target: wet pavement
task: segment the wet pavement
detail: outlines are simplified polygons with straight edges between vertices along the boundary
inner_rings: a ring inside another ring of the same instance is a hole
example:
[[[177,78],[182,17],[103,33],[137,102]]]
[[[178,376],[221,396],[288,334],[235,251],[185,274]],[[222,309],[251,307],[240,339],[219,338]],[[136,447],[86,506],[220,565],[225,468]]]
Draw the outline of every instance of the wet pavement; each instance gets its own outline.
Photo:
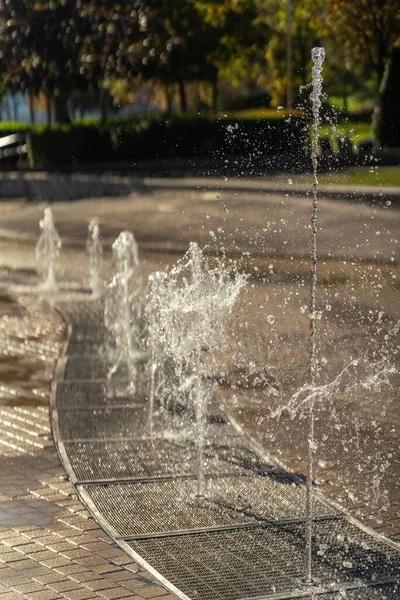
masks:
[[[63,339],[64,325],[59,316],[37,297],[38,278],[32,244],[0,240],[1,334],[2,346],[0,361],[2,427],[0,435],[2,519],[0,568],[0,600],[26,597],[36,599],[109,597],[149,598],[168,593],[135,565],[122,566],[128,559],[90,518],[66,481],[51,440],[46,407],[51,376]],[[252,205],[241,200],[240,216],[225,212],[219,200],[193,197],[189,208],[186,195],[173,201],[169,195],[163,199],[117,200],[92,201],[55,206],[56,221],[63,236],[78,245],[63,249],[56,271],[69,289],[78,292],[87,286],[87,260],[83,248],[86,236],[86,222],[97,215],[108,238],[129,225],[142,242],[141,258],[144,275],[172,263],[177,257],[167,249],[180,250],[191,237],[211,241],[211,249],[219,249],[226,242],[225,231],[229,232],[230,251],[258,239],[253,255],[242,258],[239,267],[252,275],[248,286],[241,297],[232,321],[232,342],[229,353],[221,357],[220,371],[230,383],[219,392],[240,422],[289,469],[304,474],[305,450],[305,422],[294,423],[286,416],[279,420],[271,418],[274,409],[305,381],[308,321],[302,309],[307,303],[307,292],[306,227],[290,245],[284,243],[298,226],[293,222],[291,227],[277,221],[278,212],[269,212],[268,226],[260,229],[260,218],[246,217]],[[326,258],[319,264],[321,320],[319,342],[322,381],[329,381],[353,356],[366,355],[372,366],[384,353],[395,365],[398,354],[398,333],[396,327],[399,312],[398,273],[394,258],[399,211],[362,205],[359,211],[338,215],[336,202],[322,247]],[[379,394],[361,390],[343,393],[317,413],[318,459],[316,479],[324,495],[387,536],[400,540],[400,508],[399,399],[395,385]],[[41,206],[23,209],[19,206],[2,215],[1,229],[10,225],[35,239]],[[348,228],[350,214],[365,237],[353,236]],[[103,276],[107,276],[111,255],[106,250]],[[346,258],[329,257],[328,240],[332,245],[332,254],[345,252]],[[154,252],[148,248],[155,237]],[[54,560],[68,561],[59,567]],[[268,241],[260,246],[261,235]],[[272,325],[266,315],[274,316]]]

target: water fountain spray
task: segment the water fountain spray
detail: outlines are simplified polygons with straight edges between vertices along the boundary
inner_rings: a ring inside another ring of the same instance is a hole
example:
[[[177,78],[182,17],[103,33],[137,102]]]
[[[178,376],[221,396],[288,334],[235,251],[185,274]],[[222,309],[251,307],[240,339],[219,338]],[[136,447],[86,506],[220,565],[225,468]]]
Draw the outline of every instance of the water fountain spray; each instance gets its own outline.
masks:
[[[139,338],[138,325],[140,313],[140,282],[137,270],[138,264],[138,248],[133,233],[129,231],[122,231],[112,246],[115,259],[115,270],[106,291],[104,320],[111,339],[111,343],[108,352],[108,358],[111,365],[107,379],[114,391],[118,393],[133,395],[135,390],[136,364],[139,354]]]
[[[42,288],[49,291],[55,290],[57,286],[55,277],[54,264],[57,257],[62,246],[61,240],[55,227],[51,208],[47,207],[44,211],[43,217],[39,223],[41,233],[36,246],[35,254],[38,261],[41,261],[41,265],[40,269],[43,273],[44,277]]]
[[[318,146],[321,99],[323,78],[321,74],[323,69],[322,64],[325,58],[325,49],[321,47],[314,47],[310,53],[314,64],[312,68],[312,90],[311,94],[313,122],[312,127],[312,143],[311,154],[313,173],[312,198],[312,215],[311,219],[312,231],[311,254],[310,285],[309,316],[309,377],[311,386],[315,386],[317,373],[316,336],[316,321],[317,317],[316,306],[317,262],[317,221],[318,199]],[[313,515],[313,469],[314,447],[314,403],[312,400],[309,405],[308,457],[307,462],[306,505],[306,583],[310,584],[312,580],[312,537]]]
[[[157,392],[159,402],[167,408],[174,409],[178,403],[195,418],[197,497],[202,499],[204,492],[203,456],[206,433],[206,402],[212,392],[213,384],[208,381],[204,374],[206,356],[208,362],[212,361],[215,352],[225,344],[227,322],[240,291],[247,281],[247,277],[225,267],[218,260],[216,266],[211,266],[197,243],[191,243],[188,251],[167,274],[155,274],[151,276],[145,311],[152,364],[157,366],[160,376]],[[154,409],[154,381],[150,388],[150,411]]]
[[[147,295],[145,301],[144,316],[146,324],[146,343],[149,354],[149,377],[150,381],[149,392],[149,406],[148,429],[150,437],[154,437],[154,419],[156,384],[156,378],[160,372],[163,354],[163,343],[166,333],[162,317],[162,307],[165,303],[167,290],[167,279],[168,277],[166,272],[156,272],[149,275]]]
[[[102,256],[102,245],[100,237],[100,230],[97,221],[93,220],[89,222],[88,231],[88,236],[86,245],[90,258],[90,271],[89,282],[90,288],[94,297],[98,297],[100,295],[102,287],[102,282],[100,276],[100,272]]]

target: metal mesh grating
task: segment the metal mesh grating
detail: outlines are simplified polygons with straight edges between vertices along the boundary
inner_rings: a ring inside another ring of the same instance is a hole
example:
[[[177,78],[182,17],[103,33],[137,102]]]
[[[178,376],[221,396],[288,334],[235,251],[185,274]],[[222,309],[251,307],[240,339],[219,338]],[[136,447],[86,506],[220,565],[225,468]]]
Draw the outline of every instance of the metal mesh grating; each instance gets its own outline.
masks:
[[[65,443],[65,449],[73,469],[79,481],[106,479],[158,477],[176,475],[194,475],[195,451],[193,444],[180,443],[157,439],[148,440],[134,440],[82,443]],[[251,448],[245,444],[245,440],[241,440],[242,444],[236,444],[231,447],[223,443],[210,445],[204,449],[204,468],[206,474],[217,475],[222,473],[241,474],[257,471],[261,473],[269,470],[272,466],[266,462],[262,462]]]
[[[96,301],[76,301],[72,303],[67,301],[65,302],[57,301],[57,308],[61,311],[63,315],[74,328],[84,329],[89,326],[96,327],[100,327],[103,322],[104,310],[104,305],[101,299]]]
[[[100,302],[83,302],[67,307],[69,321],[73,328],[67,352],[81,354],[68,357],[64,376],[70,381],[60,383],[56,390],[56,404],[61,409],[58,415],[60,434],[73,469],[79,481],[160,478],[160,480],[86,485],[81,488],[109,524],[123,536],[155,534],[151,538],[119,543],[125,548],[137,553],[179,589],[194,600],[239,600],[272,597],[281,592],[285,598],[293,598],[304,574],[304,524],[285,524],[281,522],[267,526],[247,527],[260,519],[303,518],[304,490],[257,453],[249,442],[224,421],[224,410],[210,402],[208,413],[207,444],[204,455],[204,468],[212,501],[208,500],[199,508],[191,500],[196,482],[192,479],[164,479],[169,476],[194,476],[196,429],[189,409],[182,413],[161,411],[156,420],[156,429],[169,431],[169,439],[146,439],[147,411],[129,406],[117,409],[120,399],[107,399],[102,382],[71,381],[75,379],[103,379],[108,369],[97,354],[104,338],[103,308]],[[352,586],[371,580],[379,582],[400,576],[399,552],[375,536],[353,525],[343,516],[316,522],[314,529],[314,576],[319,584],[325,586],[332,582]],[[308,594],[302,598],[328,600],[398,600],[400,593],[399,584],[386,584],[368,588],[348,589],[346,595],[332,591],[316,595]],[[233,530],[157,537],[157,533],[182,529],[216,527],[232,524]],[[139,396],[146,397],[146,371],[140,368]],[[317,514],[323,515],[335,509],[319,501],[316,505]],[[107,408],[87,408],[105,404]]]
[[[204,528],[230,526],[238,524],[255,523],[265,520],[274,520],[300,518],[304,517],[305,491],[303,486],[295,485],[286,475],[271,473],[264,476],[243,476],[213,477],[206,479],[204,491],[206,498],[200,500],[196,498],[196,479],[181,479],[164,481],[85,486],[85,490],[99,511],[117,532],[121,536],[199,529]],[[316,499],[315,506],[315,515],[337,514],[335,510]]]
[[[79,355],[68,356],[64,374],[64,379],[105,379],[107,372],[107,367],[99,357],[83,357]]]
[[[145,433],[145,428],[147,420],[147,410],[138,406],[132,406],[120,408],[109,408],[89,409],[62,411],[58,414],[61,437],[64,440],[69,440],[114,439],[132,437],[142,437]]]
[[[56,408],[61,409],[68,408],[72,410],[78,408],[84,409],[93,406],[100,407],[104,406],[105,408],[116,405],[123,405],[128,407],[139,403],[135,399],[124,397],[107,397],[106,384],[100,381],[88,381],[71,380],[67,381],[59,381],[56,388],[55,397]]]
[[[75,407],[83,407],[85,406],[106,404],[108,400],[106,396],[106,387],[104,382],[63,381],[58,381],[55,394],[55,400],[56,408]]]
[[[103,340],[94,338],[85,338],[77,340],[71,339],[68,344],[67,350],[68,354],[72,355],[88,353],[89,354],[95,354],[99,353],[102,349],[104,345]]]
[[[174,537],[131,541],[126,544],[140,555],[179,589],[190,597],[199,600],[234,600],[277,593],[291,592],[302,585],[305,552],[304,525],[280,525],[248,529],[196,534]],[[356,581],[380,580],[398,575],[400,567],[399,553],[343,519],[315,522],[313,576],[321,583],[348,583]]]

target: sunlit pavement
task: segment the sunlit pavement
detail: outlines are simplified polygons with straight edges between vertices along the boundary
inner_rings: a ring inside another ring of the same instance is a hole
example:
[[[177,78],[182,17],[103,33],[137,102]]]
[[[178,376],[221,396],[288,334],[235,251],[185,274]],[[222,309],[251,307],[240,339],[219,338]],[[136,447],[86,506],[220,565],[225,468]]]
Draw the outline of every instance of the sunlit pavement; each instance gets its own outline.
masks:
[[[25,597],[31,599],[153,597],[168,593],[134,565],[129,560],[94,523],[77,499],[70,497],[74,490],[66,480],[49,436],[46,389],[62,337],[63,323],[45,304],[35,301],[28,311],[30,295],[23,298],[19,333],[12,332],[19,342],[3,352],[2,361],[33,352],[32,365],[21,365],[25,375],[10,380],[2,391],[2,402],[1,459],[1,518],[3,545],[1,554],[0,581],[3,600]],[[62,237],[82,248],[67,247],[60,258],[58,269],[63,279],[85,284],[88,265],[83,253],[87,222],[97,215],[105,236],[110,240],[122,229],[131,228],[142,243],[143,268],[146,274],[173,261],[177,256],[166,252],[151,252],[150,247],[178,250],[185,248],[190,238],[210,242],[210,250],[230,245],[228,250],[257,248],[253,259],[243,266],[252,272],[252,279],[237,311],[241,324],[233,326],[232,356],[225,358],[226,369],[238,377],[234,367],[239,350],[255,372],[266,363],[273,365],[283,361],[284,349],[270,343],[295,338],[299,349],[307,336],[307,321],[299,310],[307,301],[307,288],[299,280],[307,274],[307,261],[299,257],[307,254],[309,199],[290,201],[283,197],[256,210],[248,199],[198,197],[186,193],[177,196],[173,194],[60,204],[54,205],[55,220]],[[350,347],[356,350],[372,336],[384,337],[398,313],[398,292],[392,258],[395,248],[397,209],[346,205],[327,200],[320,212],[322,254],[340,254],[341,260],[323,261],[319,271],[326,284],[320,291],[322,304],[329,303],[339,316],[334,320],[331,310],[321,317],[332,340],[323,340],[330,359],[333,350],[340,350],[338,358],[331,361],[333,371],[338,368],[345,352]],[[398,463],[398,401],[391,399],[384,415],[376,399],[359,408],[363,435],[367,440],[366,451],[376,452],[376,443],[388,463],[382,476],[381,491],[371,497],[371,481],[352,467],[352,459],[337,440],[335,460],[323,460],[330,444],[325,444],[317,475],[323,493],[385,534],[400,540]],[[14,285],[14,293],[33,291],[37,280],[32,244],[38,233],[38,219],[43,209],[41,205],[3,212],[1,228],[27,237],[25,245],[16,241],[0,242],[2,286]],[[233,407],[249,431],[254,434],[291,469],[304,469],[301,426],[295,427],[289,445],[276,429],[276,423],[269,422],[263,390],[241,389],[238,383],[240,399]],[[360,320],[357,315],[370,311],[378,314],[382,306],[386,314],[379,335],[371,322]],[[2,304],[2,325],[8,324],[16,305],[4,300]],[[52,331],[52,341],[37,335],[38,322]],[[40,372],[39,379],[26,386],[26,372]],[[273,330],[264,320],[265,313],[276,315]],[[354,315],[340,308],[351,298]],[[261,276],[267,274],[270,279],[266,288]],[[28,334],[32,343],[28,352],[25,343]],[[106,252],[105,274],[111,257]]]

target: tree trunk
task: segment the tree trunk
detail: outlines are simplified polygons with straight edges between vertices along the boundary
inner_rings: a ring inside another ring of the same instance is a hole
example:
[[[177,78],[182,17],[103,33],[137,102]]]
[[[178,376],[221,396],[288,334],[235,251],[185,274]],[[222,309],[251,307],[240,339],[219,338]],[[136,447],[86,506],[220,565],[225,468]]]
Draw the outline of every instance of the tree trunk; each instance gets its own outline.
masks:
[[[15,94],[13,94],[12,97],[13,114],[13,118],[15,122],[18,121],[18,106]]]
[[[70,117],[68,112],[67,103],[67,94],[61,90],[54,100],[55,104],[55,122],[57,123],[66,124],[70,123]]]
[[[343,105],[343,109],[347,114],[348,110],[348,99],[347,86],[345,82],[343,85],[342,95]]]
[[[179,111],[184,114],[188,113],[187,112],[187,104],[185,86],[183,79],[178,82],[178,89],[179,107]]]
[[[172,113],[172,98],[168,83],[163,86],[164,93],[165,107],[165,112],[169,117]]]
[[[108,94],[107,90],[103,87],[101,87],[100,90],[100,106],[101,122],[104,123],[107,121],[108,117]]]
[[[28,102],[30,118],[30,123],[33,124],[35,123],[35,119],[34,100],[34,96],[30,93],[29,92],[28,98]]]
[[[46,94],[45,97],[45,102],[46,122],[46,127],[50,127],[52,123],[52,111],[51,100],[48,94]]]
[[[10,104],[10,100],[9,95],[7,95],[6,100],[6,107],[7,121],[9,121],[9,123],[12,119],[11,114]]]
[[[212,81],[212,109],[215,113],[218,109],[218,82],[217,77],[216,79]]]

